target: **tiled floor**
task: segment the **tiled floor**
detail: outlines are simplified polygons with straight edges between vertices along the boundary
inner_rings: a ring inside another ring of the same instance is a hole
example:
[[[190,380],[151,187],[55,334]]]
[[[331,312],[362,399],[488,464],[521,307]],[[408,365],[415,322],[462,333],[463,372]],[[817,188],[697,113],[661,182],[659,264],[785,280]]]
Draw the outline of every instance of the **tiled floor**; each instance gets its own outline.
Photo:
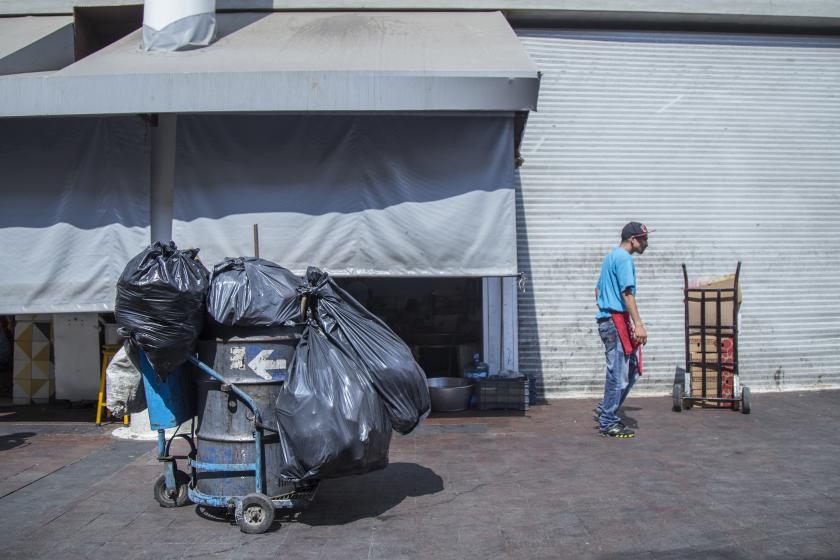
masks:
[[[390,467],[368,475],[323,482],[315,501],[294,519],[284,518],[265,535],[244,535],[233,524],[200,518],[194,506],[162,510],[152,498],[152,482],[161,471],[146,442],[113,441],[106,430],[0,422],[0,510],[0,558],[202,558],[389,559],[406,558],[595,558],[600,559],[659,558],[840,558],[840,431],[840,391],[753,395],[753,415],[707,410],[672,413],[669,398],[629,398],[625,412],[627,424],[638,426],[638,437],[625,442],[597,437],[591,415],[592,401],[563,400],[532,408],[526,415],[455,415],[431,418],[411,436],[393,436]]]

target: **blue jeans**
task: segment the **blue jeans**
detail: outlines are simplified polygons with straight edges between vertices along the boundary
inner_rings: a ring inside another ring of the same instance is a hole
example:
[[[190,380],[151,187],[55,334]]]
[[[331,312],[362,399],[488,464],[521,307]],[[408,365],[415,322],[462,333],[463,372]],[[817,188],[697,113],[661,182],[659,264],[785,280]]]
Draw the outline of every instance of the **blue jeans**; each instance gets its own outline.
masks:
[[[617,414],[619,408],[623,403],[638,378],[638,363],[636,353],[626,356],[615,326],[611,319],[598,324],[599,334],[605,347],[605,360],[606,358],[604,396],[601,402],[596,407],[600,413],[599,422],[599,430],[605,430],[617,424],[620,420]]]

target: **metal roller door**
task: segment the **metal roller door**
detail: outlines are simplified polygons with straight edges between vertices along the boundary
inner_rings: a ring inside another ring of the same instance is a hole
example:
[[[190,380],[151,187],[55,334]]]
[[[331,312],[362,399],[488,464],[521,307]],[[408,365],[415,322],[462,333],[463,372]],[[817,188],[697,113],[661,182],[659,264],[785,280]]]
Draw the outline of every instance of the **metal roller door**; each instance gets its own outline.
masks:
[[[518,260],[529,281],[526,291],[519,295],[519,369],[539,375],[546,397],[598,394],[603,388],[603,350],[594,325],[594,288],[602,256],[617,243],[621,226],[629,220],[640,220],[657,230],[645,255],[636,257],[639,284],[638,301],[651,338],[645,353],[646,372],[635,391],[661,394],[670,390],[675,366],[684,364],[681,262],[687,264],[690,276],[734,273],[737,260],[743,260],[740,356],[742,382],[762,391],[840,386],[840,297],[840,261],[835,254],[840,232],[840,39],[823,37],[543,30],[519,30],[520,39],[543,74],[538,113],[531,113],[522,148],[524,159],[517,196]]]

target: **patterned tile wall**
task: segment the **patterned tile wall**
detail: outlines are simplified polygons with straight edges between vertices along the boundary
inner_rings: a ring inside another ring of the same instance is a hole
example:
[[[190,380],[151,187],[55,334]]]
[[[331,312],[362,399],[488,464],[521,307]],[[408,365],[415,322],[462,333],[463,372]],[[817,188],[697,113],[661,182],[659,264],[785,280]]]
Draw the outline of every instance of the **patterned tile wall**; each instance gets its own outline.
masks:
[[[14,338],[13,391],[13,403],[18,404],[44,404],[53,400],[55,393],[54,357],[52,339],[52,317],[48,315],[21,315],[16,317]]]

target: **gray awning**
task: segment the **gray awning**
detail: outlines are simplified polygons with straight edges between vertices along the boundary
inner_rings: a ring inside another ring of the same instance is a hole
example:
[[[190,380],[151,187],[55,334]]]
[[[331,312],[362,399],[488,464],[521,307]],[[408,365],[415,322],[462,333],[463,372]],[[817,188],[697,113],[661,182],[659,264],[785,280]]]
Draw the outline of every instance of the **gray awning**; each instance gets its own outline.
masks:
[[[0,76],[25,73],[58,70],[71,64],[74,58],[73,41],[73,18],[68,16],[58,17],[36,17],[0,18]]]
[[[0,116],[83,115],[103,114],[278,111],[526,111],[536,108],[540,75],[501,12],[446,13],[372,12],[359,13],[333,12],[329,13],[258,13],[218,14],[219,41],[199,50],[173,53],[144,53],[140,48],[140,30],[74,64],[49,75],[19,75],[0,77]]]

